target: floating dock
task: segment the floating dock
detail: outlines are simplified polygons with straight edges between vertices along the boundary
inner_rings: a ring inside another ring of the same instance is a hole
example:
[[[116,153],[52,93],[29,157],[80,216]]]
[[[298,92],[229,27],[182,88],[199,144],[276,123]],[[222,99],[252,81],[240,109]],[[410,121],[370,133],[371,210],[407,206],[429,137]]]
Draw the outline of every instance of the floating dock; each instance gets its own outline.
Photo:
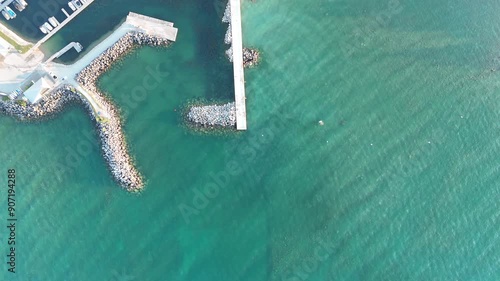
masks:
[[[237,130],[247,130],[246,109],[245,82],[244,78],[243,55],[242,33],[241,16],[241,0],[230,0],[231,14],[231,25],[232,39],[233,59],[234,81],[236,116],[236,120]]]

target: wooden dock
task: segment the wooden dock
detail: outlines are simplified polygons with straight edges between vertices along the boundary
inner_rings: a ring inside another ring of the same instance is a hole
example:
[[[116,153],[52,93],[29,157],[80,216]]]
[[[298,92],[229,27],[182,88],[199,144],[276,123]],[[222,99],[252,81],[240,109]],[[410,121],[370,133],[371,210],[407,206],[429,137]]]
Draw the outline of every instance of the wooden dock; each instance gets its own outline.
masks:
[[[245,82],[244,78],[243,57],[242,31],[241,18],[241,0],[230,0],[231,14],[232,47],[233,51],[233,61],[234,79],[235,101],[237,130],[247,130],[246,109]]]
[[[68,17],[50,32],[39,41],[26,53],[26,57],[28,57],[33,51],[37,49],[54,35],[68,23],[77,16],[91,4],[96,0],[87,0],[87,2],[85,3]]]

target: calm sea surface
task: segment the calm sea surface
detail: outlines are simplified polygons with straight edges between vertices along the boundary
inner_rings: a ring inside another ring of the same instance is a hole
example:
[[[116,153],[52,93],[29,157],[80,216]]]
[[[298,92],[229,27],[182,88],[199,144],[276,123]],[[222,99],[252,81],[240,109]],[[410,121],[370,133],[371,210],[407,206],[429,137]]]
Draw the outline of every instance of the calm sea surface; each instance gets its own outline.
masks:
[[[17,169],[17,274],[6,272],[7,228],[2,228],[0,280],[40,281],[79,280],[275,281],[386,280],[500,280],[500,72],[500,2],[496,1],[364,0],[269,0],[245,1],[243,7],[244,45],[260,48],[264,59],[259,67],[246,71],[247,105],[249,131],[215,135],[194,133],[185,127],[181,113],[188,103],[199,100],[232,101],[232,65],[225,60],[223,39],[226,26],[220,22],[224,1],[177,0],[125,1],[98,0],[42,47],[49,54],[76,40],[89,49],[133,11],[174,22],[179,29],[178,41],[167,49],[142,48],[132,53],[101,78],[100,86],[121,106],[130,150],[147,181],[147,189],[140,195],[129,194],[114,183],[102,158],[94,129],[84,110],[74,106],[47,123],[23,124],[0,116],[0,169],[5,178],[0,181],[5,187],[7,168]],[[37,0],[10,25],[20,32],[35,15]],[[6,225],[6,187],[0,193],[0,223]],[[70,62],[78,56],[70,53],[62,59]],[[42,35],[33,33],[26,36],[34,40]]]

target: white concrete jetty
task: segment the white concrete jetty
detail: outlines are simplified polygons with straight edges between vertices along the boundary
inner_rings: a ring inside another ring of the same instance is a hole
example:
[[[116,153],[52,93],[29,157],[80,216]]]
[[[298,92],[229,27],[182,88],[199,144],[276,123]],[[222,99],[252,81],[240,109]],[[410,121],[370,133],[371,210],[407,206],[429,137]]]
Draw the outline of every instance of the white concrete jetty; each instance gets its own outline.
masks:
[[[230,0],[231,14],[232,47],[233,51],[234,88],[235,92],[236,120],[237,126],[237,130],[247,130],[246,109],[245,84],[244,76],[243,55],[242,33],[241,16],[241,0]]]
[[[73,48],[79,53],[83,50],[83,46],[80,43],[76,42],[72,42],[70,43],[62,49],[49,58],[45,63],[49,63],[50,62],[56,58],[58,58],[64,54],[68,51]]]
[[[27,57],[35,50],[48,40],[54,35],[68,23],[77,16],[83,11],[91,4],[96,0],[87,0],[83,5],[83,6],[78,9],[68,17],[50,32],[34,45],[26,54]]]
[[[177,28],[173,27],[174,24],[170,22],[142,15],[136,13],[130,12],[127,17],[126,22],[138,28],[151,35],[160,37],[165,38],[170,41],[176,41],[177,34],[178,30]]]

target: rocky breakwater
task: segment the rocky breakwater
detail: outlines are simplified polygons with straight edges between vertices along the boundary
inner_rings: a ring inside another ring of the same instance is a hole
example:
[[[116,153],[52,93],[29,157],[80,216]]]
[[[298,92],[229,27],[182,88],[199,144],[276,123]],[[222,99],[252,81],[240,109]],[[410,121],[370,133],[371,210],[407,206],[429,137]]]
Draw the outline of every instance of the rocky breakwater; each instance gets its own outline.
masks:
[[[233,62],[233,49],[232,42],[231,19],[231,11],[230,2],[228,1],[222,20],[223,23],[228,23],[228,28],[226,32],[224,40],[225,44],[231,45],[229,49],[225,53],[230,62]],[[243,48],[243,66],[246,68],[256,66],[258,63],[260,58],[260,54],[257,49],[247,48]]]
[[[113,45],[105,51],[97,58],[92,61],[90,65],[83,69],[77,76],[77,82],[81,84],[85,88],[93,92],[99,92],[96,85],[98,78],[111,67],[114,63],[132,50],[137,46],[144,46],[165,47],[169,46],[171,42],[166,39],[150,35],[140,32],[128,32]]]
[[[198,126],[207,127],[236,127],[236,113],[235,102],[225,104],[218,105],[192,106],[189,110],[187,114],[187,119],[194,124]]]
[[[81,102],[80,98],[76,93],[72,92],[66,87],[60,87],[46,94],[45,94],[39,102],[35,104],[30,104],[21,100],[0,100],[0,113],[17,118],[18,120],[27,121],[31,121],[45,118],[54,115],[60,111],[68,104],[74,102]]]
[[[112,102],[99,90],[96,83],[99,77],[105,72],[119,59],[133,49],[136,45],[159,46],[168,46],[170,41],[143,33],[139,32],[129,32],[94,60],[76,76],[76,81],[84,88],[91,93],[96,102],[109,114],[110,118],[104,118],[96,117],[88,101],[87,104],[96,123],[102,146],[103,155],[107,162],[111,172],[114,177],[119,184],[126,189],[133,192],[140,191],[144,186],[144,182],[142,177],[136,168],[134,162],[130,156],[122,128],[122,123],[119,112]]]

